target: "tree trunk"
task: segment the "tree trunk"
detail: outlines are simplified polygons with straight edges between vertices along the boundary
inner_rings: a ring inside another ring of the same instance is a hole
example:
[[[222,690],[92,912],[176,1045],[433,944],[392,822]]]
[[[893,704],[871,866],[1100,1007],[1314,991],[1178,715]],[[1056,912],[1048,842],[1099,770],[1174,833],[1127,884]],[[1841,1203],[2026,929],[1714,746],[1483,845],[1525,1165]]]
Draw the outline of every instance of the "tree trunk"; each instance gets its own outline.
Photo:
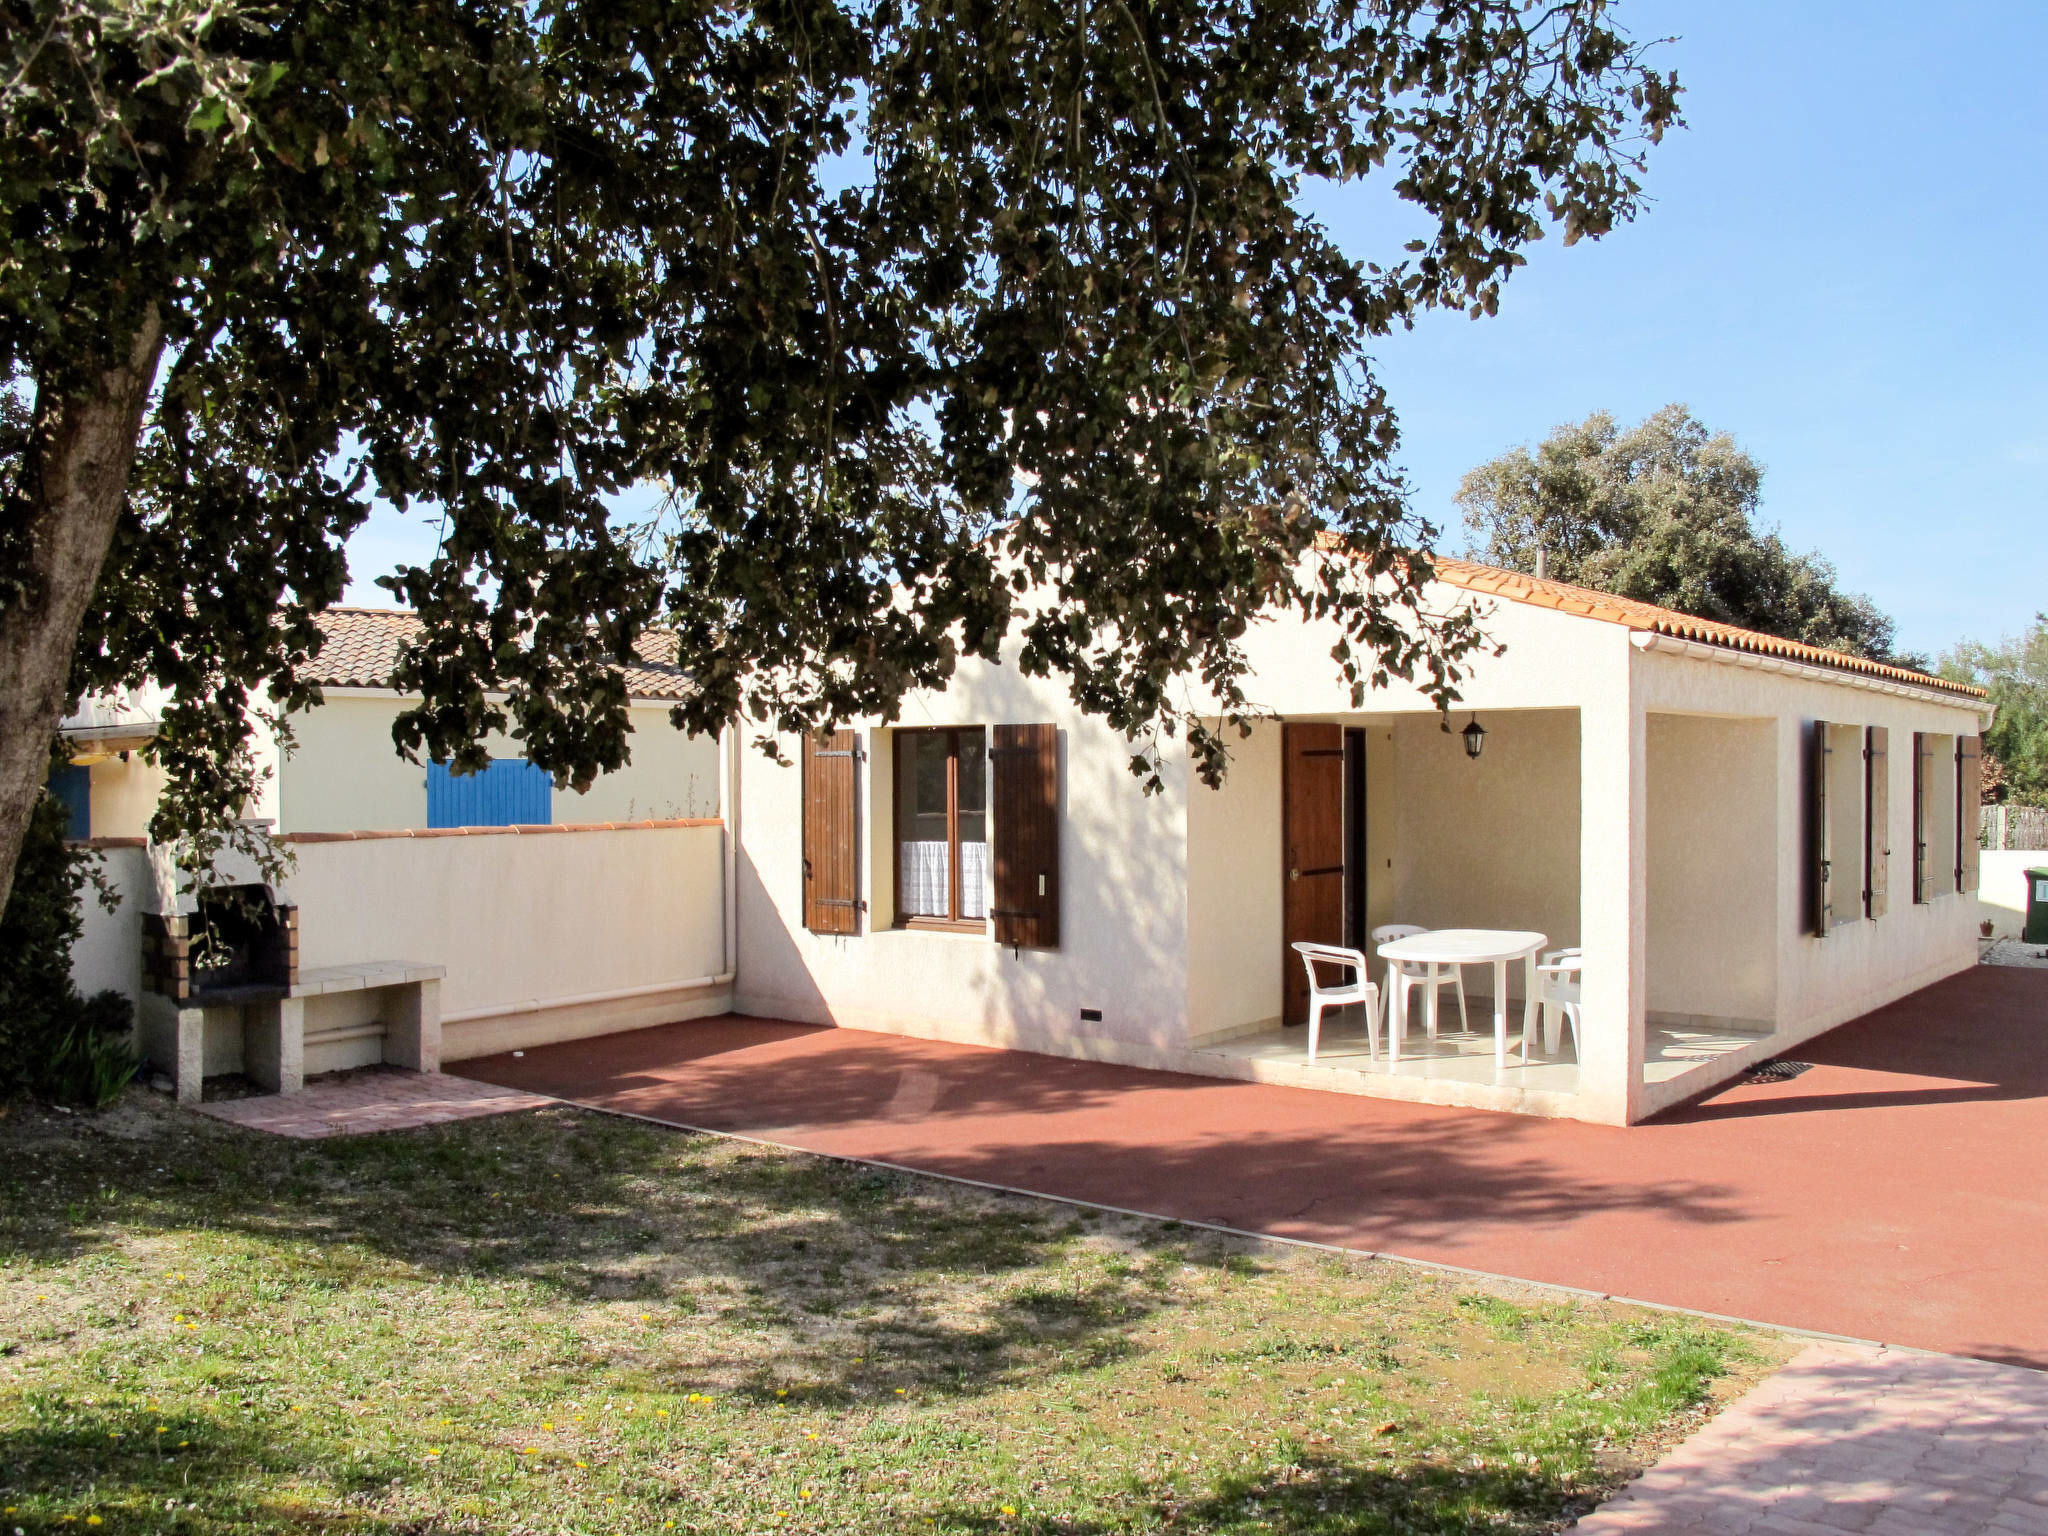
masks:
[[[152,305],[134,337],[125,362],[100,372],[85,390],[54,396],[39,387],[31,440],[15,491],[0,512],[25,538],[20,601],[0,607],[0,909],[4,909],[28,821],[48,776],[50,743],[64,715],[78,630],[106,556],[126,494],[143,416],[164,343],[160,316]]]

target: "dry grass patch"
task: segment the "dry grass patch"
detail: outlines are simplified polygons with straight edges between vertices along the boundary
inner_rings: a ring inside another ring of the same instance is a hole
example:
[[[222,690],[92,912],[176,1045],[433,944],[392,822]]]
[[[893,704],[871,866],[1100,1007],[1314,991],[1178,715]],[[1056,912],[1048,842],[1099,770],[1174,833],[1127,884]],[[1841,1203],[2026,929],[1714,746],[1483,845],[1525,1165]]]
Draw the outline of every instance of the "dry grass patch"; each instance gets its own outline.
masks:
[[[290,1143],[187,1115],[139,1093],[97,1119],[13,1110],[0,1132],[0,1531],[811,1532],[1445,1532],[1554,1530],[1787,1352],[1776,1338],[1540,1293],[1456,1283],[1398,1265],[1335,1259],[558,1109],[349,1141]]]

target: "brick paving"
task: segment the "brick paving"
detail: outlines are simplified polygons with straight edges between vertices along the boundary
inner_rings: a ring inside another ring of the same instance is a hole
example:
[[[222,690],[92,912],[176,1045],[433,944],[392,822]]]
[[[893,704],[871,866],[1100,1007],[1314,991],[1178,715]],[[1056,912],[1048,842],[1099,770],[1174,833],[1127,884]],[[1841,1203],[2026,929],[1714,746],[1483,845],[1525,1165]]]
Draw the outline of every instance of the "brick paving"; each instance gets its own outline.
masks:
[[[308,1081],[303,1092],[287,1095],[263,1095],[195,1105],[201,1113],[244,1127],[301,1140],[414,1128],[540,1107],[557,1102],[549,1097],[436,1073],[420,1073],[384,1068],[371,1068]]]
[[[1645,1475],[1573,1528],[1582,1536],[1651,1532],[1664,1536],[1836,1536],[1848,1531],[1883,1536],[2048,1536],[2048,1373],[1982,1361],[1829,1342],[1811,1346],[1780,1372],[1714,1418]]]
[[[1629,1130],[1160,1072],[924,1040],[729,1015],[457,1063],[462,1075],[667,1122],[1186,1220],[1412,1258],[1850,1337],[2048,1368],[2048,971],[1980,965],[1796,1048],[1814,1069],[1787,1082],[1737,1084]]]

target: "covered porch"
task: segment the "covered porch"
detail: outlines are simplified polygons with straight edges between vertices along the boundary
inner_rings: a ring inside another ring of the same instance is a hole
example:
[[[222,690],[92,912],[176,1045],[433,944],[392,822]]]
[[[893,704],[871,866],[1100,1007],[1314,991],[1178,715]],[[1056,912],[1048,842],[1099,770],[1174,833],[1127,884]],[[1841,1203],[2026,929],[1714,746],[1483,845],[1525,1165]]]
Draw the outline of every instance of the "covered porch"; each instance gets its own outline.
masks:
[[[1626,1123],[1713,1086],[1773,1052],[1780,861],[1775,720],[1647,712],[1626,697],[1550,708],[1477,708],[1445,720],[1432,710],[1336,715],[1262,723],[1239,751],[1222,791],[1192,791],[1189,810],[1190,1065],[1217,1075],[1423,1102]],[[1440,972],[1463,981],[1463,1016],[1455,986],[1397,985],[1407,992],[1407,1027],[1394,1051],[1389,974],[1375,937],[1393,925],[1425,930],[1485,930],[1541,937],[1540,954],[1582,950],[1576,1028],[1559,1015],[1524,1043],[1530,972],[1519,960],[1506,965],[1505,1031],[1497,1031],[1493,964]],[[1325,1013],[1314,1061],[1309,1060],[1307,975],[1296,940],[1360,950],[1379,994],[1375,1028],[1357,1004]],[[1472,753],[1463,728],[1480,725]]]

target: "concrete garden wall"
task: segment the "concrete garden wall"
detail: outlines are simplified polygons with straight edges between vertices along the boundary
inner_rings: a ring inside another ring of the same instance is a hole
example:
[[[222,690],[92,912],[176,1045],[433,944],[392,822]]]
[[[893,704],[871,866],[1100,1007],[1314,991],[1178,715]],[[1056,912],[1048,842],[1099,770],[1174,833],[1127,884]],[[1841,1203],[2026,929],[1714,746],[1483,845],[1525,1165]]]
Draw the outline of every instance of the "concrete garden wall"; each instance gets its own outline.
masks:
[[[284,894],[299,905],[300,970],[392,960],[422,961],[448,968],[441,990],[444,1060],[724,1012],[731,1006],[726,957],[722,823],[707,820],[606,830],[474,831],[412,835],[317,835],[286,839],[296,861]],[[119,912],[107,914],[87,897],[84,932],[72,955],[74,976],[85,991],[109,986],[135,996],[140,983],[138,897],[149,876],[141,848],[107,849],[108,870],[125,897]]]

